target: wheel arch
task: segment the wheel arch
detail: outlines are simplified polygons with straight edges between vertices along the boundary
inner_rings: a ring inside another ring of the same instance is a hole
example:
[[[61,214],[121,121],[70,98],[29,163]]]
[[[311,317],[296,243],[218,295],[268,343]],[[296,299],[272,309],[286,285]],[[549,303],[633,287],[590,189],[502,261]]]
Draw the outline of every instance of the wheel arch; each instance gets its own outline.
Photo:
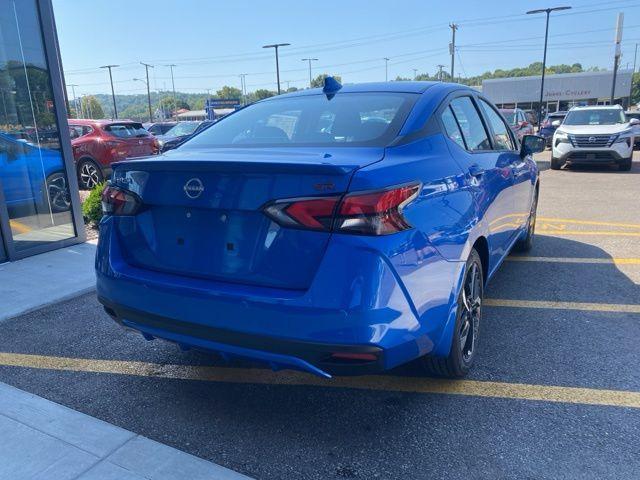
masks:
[[[476,250],[479,254],[482,265],[483,275],[483,282],[486,286],[489,274],[489,247],[487,239],[483,236],[479,236],[475,241],[472,248]]]

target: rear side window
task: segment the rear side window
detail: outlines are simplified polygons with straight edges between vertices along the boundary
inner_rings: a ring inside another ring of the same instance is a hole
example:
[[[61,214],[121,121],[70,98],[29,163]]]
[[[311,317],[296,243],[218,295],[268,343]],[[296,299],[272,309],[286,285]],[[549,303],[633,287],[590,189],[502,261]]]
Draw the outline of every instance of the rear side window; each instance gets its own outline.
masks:
[[[457,143],[457,144],[463,148],[466,148],[462,134],[456,120],[450,107],[447,107],[445,111],[443,112],[441,117],[446,133],[450,139]]]
[[[509,132],[510,128],[505,123],[492,106],[480,98],[480,104],[492,128],[493,132],[494,146],[496,150],[514,150],[515,148],[512,138]]]
[[[147,137],[150,133],[139,123],[127,123],[125,124],[113,124],[105,126],[104,130],[115,137],[122,138]]]
[[[491,150],[491,145],[489,141],[487,133],[477,110],[470,97],[460,97],[453,100],[450,105],[453,112],[462,132],[468,150],[473,151]]]

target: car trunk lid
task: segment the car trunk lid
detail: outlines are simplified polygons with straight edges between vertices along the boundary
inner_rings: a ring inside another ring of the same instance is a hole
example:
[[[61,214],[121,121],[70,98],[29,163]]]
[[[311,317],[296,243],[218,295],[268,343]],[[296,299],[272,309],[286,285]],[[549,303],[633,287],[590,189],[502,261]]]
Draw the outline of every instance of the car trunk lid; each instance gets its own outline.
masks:
[[[384,148],[345,147],[332,150],[314,148],[254,149],[180,150],[153,160],[140,160],[120,163],[115,167],[113,184],[137,193],[144,206],[135,217],[117,217],[117,228],[126,261],[134,266],[181,275],[277,288],[306,289],[310,284],[323,255],[330,237],[329,232],[284,228],[269,219],[262,211],[263,206],[273,200],[345,193],[354,170],[383,158]]]

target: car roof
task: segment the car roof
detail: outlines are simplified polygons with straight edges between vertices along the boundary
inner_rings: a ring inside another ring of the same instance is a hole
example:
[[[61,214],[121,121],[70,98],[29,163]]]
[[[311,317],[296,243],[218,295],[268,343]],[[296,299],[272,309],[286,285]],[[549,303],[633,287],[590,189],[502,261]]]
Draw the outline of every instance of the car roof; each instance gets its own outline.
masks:
[[[111,124],[134,123],[141,123],[139,122],[128,119],[112,119],[114,120],[108,119],[68,119],[69,125],[95,125],[102,126]]]
[[[568,111],[577,110],[622,110],[622,107],[619,105],[592,105],[588,106],[577,106],[573,107]]]
[[[421,94],[434,85],[442,84],[442,82],[424,81],[393,81],[389,82],[375,82],[352,84],[344,84],[338,93],[355,93],[378,92],[409,93]],[[298,91],[278,96],[277,98],[314,95],[323,94],[322,88],[312,88]],[[267,100],[277,97],[271,97]]]

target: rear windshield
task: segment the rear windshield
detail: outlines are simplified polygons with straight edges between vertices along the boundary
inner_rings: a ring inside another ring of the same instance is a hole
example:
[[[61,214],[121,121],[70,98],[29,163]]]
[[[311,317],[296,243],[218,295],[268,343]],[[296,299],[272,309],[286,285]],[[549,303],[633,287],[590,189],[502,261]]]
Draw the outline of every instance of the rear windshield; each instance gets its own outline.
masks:
[[[419,95],[406,93],[340,93],[330,98],[322,94],[280,98],[257,103],[226,117],[186,143],[185,147],[203,148],[225,146],[329,146],[334,145],[357,146],[385,146],[396,137],[409,112]]]
[[[148,131],[145,129],[141,123],[124,123],[120,124],[111,124],[104,127],[105,131],[114,136],[120,138],[124,138],[145,137],[150,135]]]
[[[195,131],[201,122],[190,122],[181,122],[174,126],[174,127],[167,131],[166,136],[174,136],[178,137],[181,136],[190,135],[195,132]]]
[[[622,110],[614,109],[594,109],[592,110],[580,110],[570,111],[567,115],[564,121],[564,125],[612,125],[626,123],[626,119]]]
[[[625,115],[627,120],[630,120],[634,118],[639,119],[640,119],[640,112],[636,113],[626,113]]]
[[[516,113],[514,112],[505,112],[503,111],[501,112],[508,124],[514,125],[516,123],[515,119],[516,117]]]

